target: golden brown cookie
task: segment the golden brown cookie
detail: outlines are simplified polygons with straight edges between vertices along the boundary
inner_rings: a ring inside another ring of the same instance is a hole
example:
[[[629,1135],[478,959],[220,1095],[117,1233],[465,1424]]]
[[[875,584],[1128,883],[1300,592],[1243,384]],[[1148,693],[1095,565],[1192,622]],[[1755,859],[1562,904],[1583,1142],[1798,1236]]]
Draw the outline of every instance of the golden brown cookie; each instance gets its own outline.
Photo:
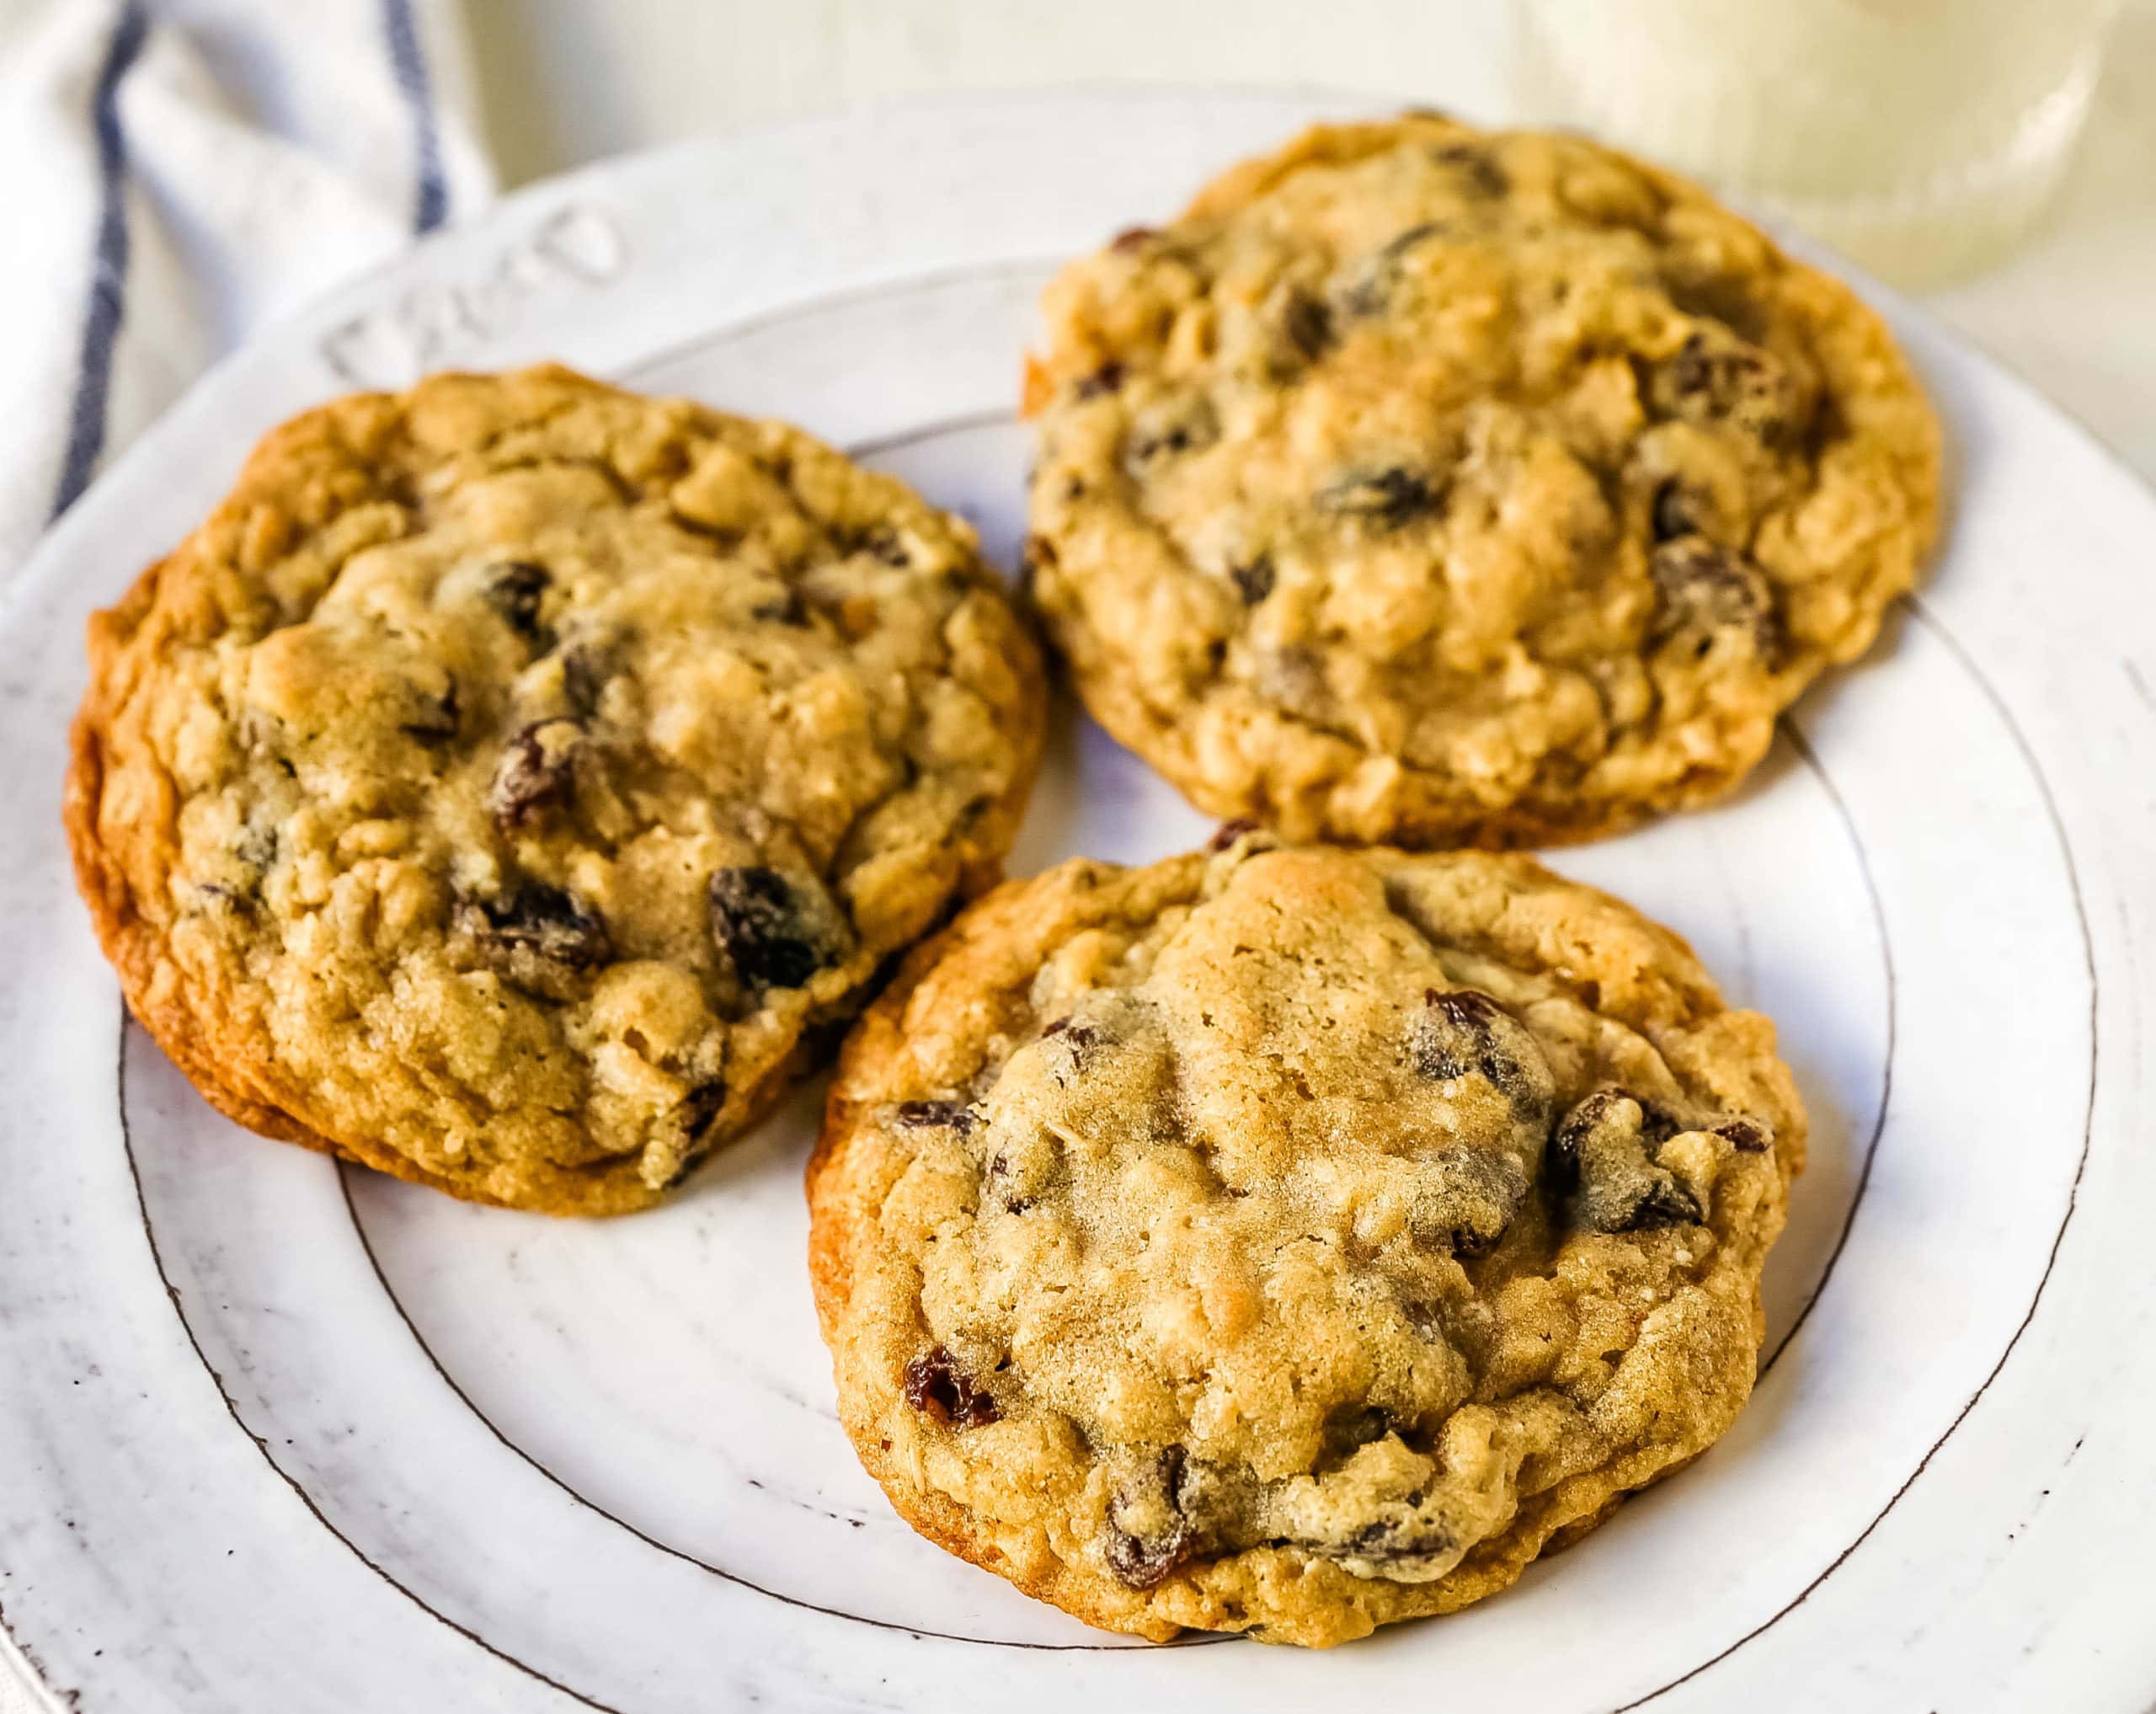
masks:
[[[1868,648],[1889,601],[1908,587],[1936,530],[1940,440],[1934,415],[1886,328],[1855,296],[1685,183],[1572,136],[1481,133],[1433,115],[1317,129],[1216,180],[1169,227],[1131,232],[1065,270],[1046,295],[1046,348],[1028,374],[1028,404],[1040,427],[1028,561],[1041,608],[1093,714],[1211,814],[1259,818],[1294,838],[1501,846],[1590,837],[1726,792],[1767,750],[1775,716],[1826,668]]]
[[[760,1114],[808,1061],[822,1028],[849,1015],[885,959],[994,878],[1015,831],[1039,751],[1044,703],[1037,653],[964,525],[791,427],[636,395],[549,366],[503,376],[439,376],[404,393],[342,398],[271,433],[210,520],[89,627],[92,683],[77,723],[66,810],[80,886],[133,1012],[211,1103],[242,1124],[474,1199],[565,1214],[644,1206]]]
[[[1719,1437],[1749,1396],[1762,1329],[1758,1279],[1804,1153],[1805,1115],[1764,1017],[1726,1008],[1684,942],[1619,902],[1518,857],[1273,846],[1262,834],[1134,871],[1082,860],[996,890],[911,958],[850,1037],[808,1177],[812,1270],[845,1427],[899,1511],[931,1540],[1094,1624],[1164,1640],[1184,1626],[1322,1647],[1486,1596]]]

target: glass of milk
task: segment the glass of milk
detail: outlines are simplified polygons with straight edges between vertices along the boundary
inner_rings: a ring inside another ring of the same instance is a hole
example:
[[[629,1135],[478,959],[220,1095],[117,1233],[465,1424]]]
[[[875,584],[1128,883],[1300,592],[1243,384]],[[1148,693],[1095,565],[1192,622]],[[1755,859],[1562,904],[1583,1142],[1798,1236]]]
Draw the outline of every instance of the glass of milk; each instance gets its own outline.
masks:
[[[2062,179],[2089,105],[2116,0],[1521,0],[1523,95],[1532,117],[1578,126],[1609,142],[1724,188],[1904,283],[1933,283],[1965,273],[1999,256],[2031,226]]]

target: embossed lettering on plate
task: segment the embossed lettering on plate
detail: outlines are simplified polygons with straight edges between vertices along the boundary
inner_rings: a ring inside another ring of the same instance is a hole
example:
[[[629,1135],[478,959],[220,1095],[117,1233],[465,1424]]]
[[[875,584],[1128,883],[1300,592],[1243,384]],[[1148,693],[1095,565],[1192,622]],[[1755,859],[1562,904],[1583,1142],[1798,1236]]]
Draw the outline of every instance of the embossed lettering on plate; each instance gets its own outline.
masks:
[[[319,353],[339,380],[355,387],[400,387],[513,328],[527,302],[558,291],[595,289],[620,276],[628,259],[627,236],[616,216],[586,202],[558,208],[510,241],[483,270],[465,280],[430,280],[411,286],[392,302],[340,323],[322,339]]]

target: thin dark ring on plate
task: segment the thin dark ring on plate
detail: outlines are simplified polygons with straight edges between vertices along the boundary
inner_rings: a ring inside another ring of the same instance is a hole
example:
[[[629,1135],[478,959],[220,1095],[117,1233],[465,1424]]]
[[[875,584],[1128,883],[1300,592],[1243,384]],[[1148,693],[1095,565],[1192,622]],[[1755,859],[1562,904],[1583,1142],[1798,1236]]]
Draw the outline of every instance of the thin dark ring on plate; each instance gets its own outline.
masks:
[[[662,1540],[593,1500],[504,1432],[467,1393],[446,1368],[410,1316],[382,1269],[352,1200],[350,1188],[350,1167],[339,1161],[339,1184],[351,1225],[383,1294],[438,1376],[467,1411],[504,1447],[579,1506],[612,1523],[651,1548],[727,1582],[782,1603],[829,1616],[913,1636],[976,1646],[997,1647],[1048,1652],[1144,1653],[1151,1646],[1142,1642],[1061,1644],[1012,1642],[931,1630],[825,1606],[767,1587]],[[1192,1637],[1184,1647],[1235,1640],[1233,1636]]]
[[[2029,1306],[1991,1370],[1917,1466],[1859,1535],[1795,1598],[1753,1630],[1684,1675],[1610,1711],[1609,1714],[1628,1714],[1719,1664],[1796,1609],[1847,1562],[1911,1488],[2000,1374],[2036,1315],[2074,1214],[2090,1147],[2098,1082],[2100,990],[2091,932],[2077,864],[2057,803],[2031,745],[2002,694],[1943,621],[1914,593],[1902,597],[1906,611],[1942,643],[2003,720],[2036,785],[2060,852],[2079,930],[2089,986],[2089,1062],[2081,1146],[2065,1209]]]
[[[382,1290],[421,1352],[449,1390],[499,1442],[579,1505],[614,1524],[646,1545],[729,1583],[794,1606],[889,1630],[977,1646],[1013,1647],[1052,1652],[1144,1653],[1143,1643],[1027,1643],[926,1630],[819,1605],[782,1593],[657,1538],[587,1495],[510,1435],[469,1396],[448,1370],[411,1316],[379,1262],[350,1193],[351,1167],[339,1162],[339,1184],[352,1227]],[[1835,1246],[1795,1321],[1759,1370],[1762,1376],[1787,1348],[1833,1275],[1866,1186],[1885,1122],[1891,1087],[1895,1035],[1894,969],[1882,910],[1860,837],[1837,789],[1807,743],[1790,727],[1785,729],[1799,756],[1822,782],[1855,850],[1875,916],[1887,980],[1887,1045],[1880,1102],[1856,1188]],[[1181,1646],[1197,1647],[1237,1640],[1241,1633],[1189,1637]],[[943,425],[932,425],[910,436],[915,441],[931,438]],[[978,425],[969,418],[949,424],[952,430]]]
[[[930,1631],[823,1605],[775,1590],[659,1539],[593,1499],[511,1437],[469,1396],[447,1370],[409,1314],[379,1262],[350,1193],[350,1168],[339,1162],[339,1186],[350,1223],[382,1292],[437,1375],[467,1410],[502,1444],[578,1504],[614,1524],[647,1546],[730,1583],[787,1605],[886,1629],[978,1646],[1015,1647],[1049,1652],[1144,1652],[1145,1643],[1029,1643]],[[1887,980],[1886,1052],[1881,1098],[1855,1192],[1834,1248],[1794,1323],[1759,1370],[1763,1375],[1784,1351],[1823,1290],[1844,1247],[1870,1176],[1888,1108],[1895,1037],[1894,967],[1881,905],[1863,844],[1844,800],[1811,747],[1790,724],[1784,725],[1799,756],[1820,779],[1855,851],[1875,920]],[[958,414],[843,449],[849,458],[859,458],[955,433],[1012,422],[1012,414],[1006,408]],[[1240,1633],[1190,1637],[1182,1646],[1195,1647],[1236,1640]]]
[[[1886,983],[1886,1039],[1879,1102],[1855,1188],[1834,1244],[1817,1279],[1787,1331],[1758,1366],[1754,1382],[1764,1380],[1805,1325],[1835,1270],[1850,1235],[1860,1208],[1869,1185],[1891,1103],[1898,1033],[1898,1003],[1896,966],[1885,912],[1866,848],[1840,792],[1793,718],[1785,717],[1776,724],[1820,782],[1850,839],[1873,918]]]
[[[2084,1117],[2082,1146],[2074,1176],[2070,1186],[2067,1208],[2052,1242],[2043,1274],[2040,1278],[2030,1306],[1993,1368],[1967,1402],[1915,1468],[1863,1531],[1809,1584],[1793,1599],[1762,1623],[1719,1653],[1679,1677],[1671,1680],[1658,1688],[1612,1711],[1612,1714],[1628,1714],[1628,1711],[1638,1708],[1703,1673],[1727,1658],[1776,1623],[1798,1605],[1838,1570],[1870,1535],[1928,1467],[1931,1460],[1966,1418],[2000,1372],[2033,1318],[2053,1268],[2067,1229],[2077,1206],[2079,1188],[2086,1164],[2090,1141],[2096,1085],[2097,1056],[2096,1034],[2098,997],[2096,970],[2085,905],[2078,872],[2063,821],[2047,779],[2043,774],[2033,750],[2002,696],[1941,621],[1914,596],[1906,597],[1906,604],[1911,613],[1939,637],[1964,670],[1977,685],[2006,725],[2036,782],[2061,849],[2083,942],[2084,962],[2089,979],[2090,1064],[2088,1102]],[[334,1528],[296,1482],[277,1466],[266,1444],[247,1429],[221,1380],[209,1364],[187,1318],[178,1294],[171,1289],[168,1279],[168,1290],[189,1338],[205,1369],[216,1386],[236,1424],[256,1440],[257,1447],[282,1479],[298,1493],[310,1510],[331,1534],[350,1548],[357,1557],[379,1577],[396,1588],[424,1610],[431,1614],[459,1634],[477,1643],[488,1653],[526,1671],[534,1677],[595,1707],[602,1709],[606,1706],[557,1684],[544,1674],[504,1653],[478,1635],[437,1612],[372,1562],[354,1544]],[[895,1625],[887,1621],[864,1619],[857,1615],[837,1613],[831,1610],[814,1608],[816,1611],[912,1635],[937,1637],[942,1640],[981,1644],[992,1647],[1006,1647],[1056,1652],[1099,1652],[1111,1653],[1143,1653],[1143,1647],[1127,1644],[1085,1644],[1066,1645],[1012,1643],[981,1639],[967,1638],[941,1633],[918,1631],[912,1627]],[[870,444],[875,450],[889,450],[896,446],[930,438],[942,428],[953,430],[963,427],[985,426],[989,419],[984,413],[975,412],[950,420],[945,424],[931,425],[919,430],[883,438]],[[692,350],[707,349],[730,336],[750,331],[782,318],[782,312],[756,322],[740,323],[719,334],[675,350],[670,355]],[[1869,1183],[1870,1163],[1883,1130],[1884,1104],[1883,1098],[1880,1121],[1867,1153],[1866,1164],[1861,1177],[1858,1197],[1854,1199],[1849,1221],[1853,1222],[1855,1204],[1860,1199],[1863,1186]],[[953,270],[925,280],[905,283],[910,285],[947,284],[956,279],[975,276],[987,270],[976,269],[970,270]],[[799,1602],[792,1598],[776,1594],[715,1567],[706,1566],[714,1574],[762,1593],[773,1594],[773,1598],[795,1605],[809,1606],[813,1604]],[[571,1490],[512,1443],[508,1441],[490,1422],[486,1424],[513,1450],[517,1452],[585,1505],[592,1503]],[[151,1230],[146,1204],[142,1204],[140,1176],[136,1172],[136,1178],[138,1200],[145,1229],[154,1254],[156,1250],[154,1234]],[[685,1558],[692,1558],[654,1541],[631,1525],[615,1518],[616,1523],[662,1551]],[[1845,1221],[1844,1231],[1830,1260],[1828,1272],[1838,1257],[1848,1234],[1849,1225]],[[1017,273],[1021,269],[1036,267],[1037,264],[1004,264],[1001,271]],[[126,1135],[124,1081],[120,1091],[123,1136]],[[1827,1275],[1823,1273],[1820,1284],[1815,1288],[1806,1309],[1806,1314],[1826,1284]],[[1786,1348],[1796,1331],[1795,1327],[1777,1348],[1775,1357]],[[1206,1642],[1234,1640],[1230,1637],[1195,1639],[1194,1646],[1202,1646]],[[131,1140],[127,1142],[131,1172],[135,1169]],[[123,1025],[121,1049],[123,1067],[124,1062],[125,1031]],[[823,302],[802,307],[807,311],[825,306]],[[654,366],[663,358],[638,366],[638,369]],[[867,291],[844,295],[849,297],[866,296]],[[452,1389],[461,1399],[463,1396],[451,1380]],[[1838,809],[1841,804],[1839,793],[1833,794]],[[161,1276],[163,1273],[163,1263],[159,1257],[158,1267]],[[592,1509],[610,1516],[599,1508],[593,1506]],[[400,1316],[403,1314],[401,1304],[397,1304]],[[355,1212],[353,1216],[355,1231],[358,1225]],[[433,1353],[427,1351],[430,1359],[433,1361]],[[411,1326],[408,1316],[405,1316],[408,1327]],[[347,1195],[348,1212],[351,1207]],[[362,1245],[366,1247],[364,1236],[361,1233]],[[370,1247],[368,1252],[371,1262],[372,1254]],[[440,1365],[436,1362],[435,1366],[440,1372]],[[422,1350],[426,1348],[422,1339]],[[701,1565],[703,1562],[691,1561]]]
[[[314,1519],[376,1577],[441,1624],[497,1659],[600,1714],[628,1714],[625,1711],[578,1691],[488,1642],[482,1634],[455,1621],[430,1604],[385,1569],[335,1525],[302,1484],[277,1463],[265,1439],[248,1428],[221,1375],[211,1363],[187,1314],[182,1295],[170,1279],[152,1221],[132,1141],[126,1097],[127,1047],[131,1022],[123,997],[120,1008],[115,1073],[116,1104],[122,1141],[142,1227],[157,1275],[200,1364],[215,1387],[232,1423],[253,1442],[268,1466],[300,1501]]]

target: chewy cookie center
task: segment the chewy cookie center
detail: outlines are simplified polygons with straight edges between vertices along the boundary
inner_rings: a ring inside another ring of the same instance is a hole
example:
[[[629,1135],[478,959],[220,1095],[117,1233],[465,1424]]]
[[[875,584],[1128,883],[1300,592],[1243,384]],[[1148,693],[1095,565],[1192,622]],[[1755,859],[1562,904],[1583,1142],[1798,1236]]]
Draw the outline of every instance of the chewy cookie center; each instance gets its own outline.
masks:
[[[1644,1040],[1622,1041],[1561,989],[1433,941],[1394,910],[1370,868],[1251,844],[1214,860],[1203,893],[1134,936],[1092,930],[1068,942],[1034,982],[1033,1027],[963,1088],[895,1106],[884,1121],[915,1150],[915,1173],[949,1187],[921,1257],[920,1307],[930,1333],[907,1370],[907,1399],[924,1434],[1009,1436],[1012,1449],[1067,1437],[1088,1448],[1092,1476],[1080,1505],[1102,1564],[1129,1588],[1153,1588],[1182,1567],[1258,1547],[1299,1551],[1363,1578],[1429,1582],[1510,1519],[1524,1481],[1545,1485],[1588,1448],[1581,1426],[1650,1307],[1682,1288],[1715,1252],[1708,1210],[1728,1167],[1771,1178],[1763,1128],[1725,1114],[1696,1116]],[[1657,1084],[1653,1097],[1591,1082],[1613,1057]],[[1630,1310],[1592,1303],[1615,1271],[1633,1295]]]

